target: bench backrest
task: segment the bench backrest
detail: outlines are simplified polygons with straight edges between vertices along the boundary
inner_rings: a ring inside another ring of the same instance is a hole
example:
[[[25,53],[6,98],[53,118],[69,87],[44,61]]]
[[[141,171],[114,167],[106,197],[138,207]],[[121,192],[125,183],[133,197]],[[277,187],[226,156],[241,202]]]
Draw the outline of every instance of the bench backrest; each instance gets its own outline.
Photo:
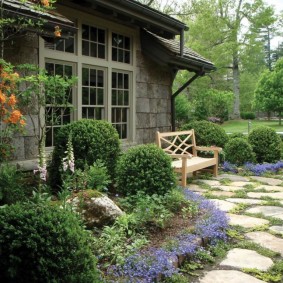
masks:
[[[193,129],[188,131],[166,132],[162,133],[158,132],[156,134],[156,141],[157,145],[167,153],[170,154],[191,154],[195,155],[196,154],[195,149],[196,144],[194,131]]]

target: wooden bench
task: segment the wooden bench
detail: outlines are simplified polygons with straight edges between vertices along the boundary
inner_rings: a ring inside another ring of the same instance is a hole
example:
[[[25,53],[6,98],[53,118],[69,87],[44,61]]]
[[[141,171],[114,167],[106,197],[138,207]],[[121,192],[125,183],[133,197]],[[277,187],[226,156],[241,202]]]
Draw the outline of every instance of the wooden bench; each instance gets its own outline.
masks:
[[[196,171],[210,167],[213,167],[212,171],[214,176],[218,176],[218,159],[219,153],[222,149],[218,147],[207,147],[197,146],[195,138],[194,130],[174,132],[156,133],[156,141],[157,145],[161,148],[168,154],[172,157],[172,166],[175,172],[181,173],[181,184],[184,188],[187,183],[187,174],[190,173],[196,174]],[[213,157],[209,158],[203,157],[199,157],[197,154],[198,151],[206,151],[213,152]]]

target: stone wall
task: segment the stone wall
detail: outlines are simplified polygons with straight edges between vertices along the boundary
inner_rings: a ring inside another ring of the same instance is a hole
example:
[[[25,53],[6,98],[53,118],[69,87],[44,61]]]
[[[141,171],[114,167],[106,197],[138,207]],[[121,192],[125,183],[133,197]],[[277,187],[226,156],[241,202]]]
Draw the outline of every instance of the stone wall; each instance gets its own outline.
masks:
[[[137,76],[136,87],[137,85],[136,94],[136,141],[138,144],[155,142],[155,134],[157,130],[162,132],[171,130],[171,101],[173,77],[169,69],[160,66],[145,56],[139,48],[137,51]]]
[[[9,62],[15,65],[26,63],[38,65],[38,36],[34,34],[28,34],[11,41],[8,46],[6,43],[4,50],[4,59]],[[27,126],[26,126],[23,134],[16,134],[13,140],[13,145],[15,149],[14,156],[14,160],[27,160],[36,158],[38,155],[38,151],[37,140],[34,135],[34,130],[30,118],[27,116],[25,116]],[[35,130],[38,131],[37,124],[36,122],[36,128]],[[36,121],[36,117],[33,117],[35,121]]]

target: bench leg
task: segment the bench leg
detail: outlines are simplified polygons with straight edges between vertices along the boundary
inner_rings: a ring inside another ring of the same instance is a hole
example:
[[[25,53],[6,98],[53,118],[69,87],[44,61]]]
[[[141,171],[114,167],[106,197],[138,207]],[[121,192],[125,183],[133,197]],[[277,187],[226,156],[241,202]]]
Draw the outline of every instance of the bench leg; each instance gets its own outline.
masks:
[[[217,177],[218,175],[218,167],[217,163],[214,167],[213,165],[213,173],[214,177]]]
[[[187,160],[183,159],[182,164],[182,178],[181,183],[182,187],[186,187],[187,183],[187,172],[186,161]]]

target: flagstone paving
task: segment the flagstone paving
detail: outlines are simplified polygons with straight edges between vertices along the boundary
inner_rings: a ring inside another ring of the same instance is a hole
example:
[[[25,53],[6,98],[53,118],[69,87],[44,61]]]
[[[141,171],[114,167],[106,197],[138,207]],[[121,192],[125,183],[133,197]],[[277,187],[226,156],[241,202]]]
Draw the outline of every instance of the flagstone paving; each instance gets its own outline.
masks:
[[[283,220],[283,207],[272,205],[268,205],[268,199],[273,200],[283,205],[283,179],[281,175],[275,176],[273,178],[253,176],[246,177],[237,175],[221,174],[216,178],[208,180],[198,180],[198,184],[191,184],[192,190],[197,192],[203,195],[209,193],[209,197],[213,196],[212,202],[214,202],[219,209],[226,212],[231,226],[238,225],[247,230],[244,235],[247,240],[278,253],[283,257],[283,224],[272,225],[270,221],[259,216],[281,219],[276,221]],[[261,255],[254,250],[235,248],[231,249],[227,255],[221,262],[217,264],[213,270],[207,272],[200,278],[195,281],[195,283],[259,283],[263,281],[241,271],[244,268],[255,268],[258,270],[265,271],[273,265],[272,259]],[[244,214],[246,213],[255,214],[255,216],[249,216]],[[201,186],[201,182],[208,186]],[[262,231],[264,225],[266,227],[265,231]],[[239,208],[237,214],[237,207]]]
[[[257,198],[268,197],[274,199],[278,199],[282,200],[283,198],[283,192],[271,193],[254,192],[250,192],[246,194],[248,195],[247,196],[251,198]]]
[[[233,214],[229,213],[228,215],[229,219],[229,224],[232,225],[237,225],[241,226],[245,228],[253,228],[257,226],[260,226],[269,224],[269,221],[264,219],[253,217],[248,216],[244,215]]]
[[[217,207],[221,210],[227,212],[236,207],[237,207],[237,205],[230,202],[224,200],[214,199],[210,199],[216,206]]]
[[[283,220],[283,209],[282,207],[270,206],[257,206],[246,210],[246,212],[251,213],[261,213],[265,216],[269,216],[281,219]]]
[[[261,255],[256,252],[251,250],[235,248],[229,251],[226,257],[220,264],[220,266],[227,266],[237,268],[255,268],[262,271],[265,271],[273,265],[273,261],[269,258]]]
[[[214,270],[209,272],[198,282],[203,283],[264,283],[264,281],[258,279],[242,272],[234,270]]]
[[[267,232],[263,232],[259,231],[260,232],[251,232],[246,234],[246,237],[256,243],[275,252],[277,252],[281,254],[282,257],[283,255],[283,239],[277,237],[272,235]]]
[[[238,204],[240,203],[253,205],[251,204],[260,204],[264,202],[261,200],[256,199],[252,199],[236,198],[227,198],[226,201],[234,203],[238,203]]]
[[[281,185],[283,181],[279,179],[272,178],[268,178],[259,176],[251,176],[250,178],[253,180],[268,184],[269,185],[273,185],[278,186],[276,185]]]
[[[280,234],[282,234],[283,236],[283,226],[271,226],[269,229],[273,232]]]

